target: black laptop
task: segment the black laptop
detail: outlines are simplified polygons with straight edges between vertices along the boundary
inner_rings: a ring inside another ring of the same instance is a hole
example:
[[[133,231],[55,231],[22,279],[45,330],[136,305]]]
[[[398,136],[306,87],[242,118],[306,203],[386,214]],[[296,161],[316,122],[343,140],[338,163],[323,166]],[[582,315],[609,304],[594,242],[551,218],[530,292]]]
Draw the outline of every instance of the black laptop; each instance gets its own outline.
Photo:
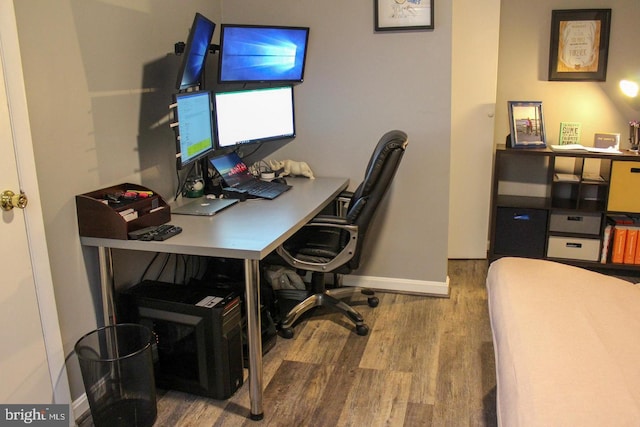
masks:
[[[246,191],[250,197],[269,199],[274,199],[291,188],[291,186],[286,184],[261,180],[255,177],[250,173],[249,169],[236,152],[232,152],[225,155],[209,159],[212,164],[221,176],[225,186],[238,190]]]

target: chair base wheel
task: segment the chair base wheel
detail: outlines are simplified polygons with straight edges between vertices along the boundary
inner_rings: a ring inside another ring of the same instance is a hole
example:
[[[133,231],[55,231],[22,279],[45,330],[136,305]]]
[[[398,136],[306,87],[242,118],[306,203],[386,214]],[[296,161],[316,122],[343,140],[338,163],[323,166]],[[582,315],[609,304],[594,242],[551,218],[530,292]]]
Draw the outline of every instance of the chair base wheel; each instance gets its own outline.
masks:
[[[363,324],[359,325],[356,325],[356,327],[355,329],[357,334],[361,336],[364,336],[368,335],[369,329],[367,325]]]
[[[376,297],[369,297],[367,300],[369,306],[373,308],[378,306],[379,304],[379,299]]]
[[[281,329],[280,330],[280,336],[283,338],[288,339],[292,339],[294,335],[294,333],[293,328],[283,328]]]

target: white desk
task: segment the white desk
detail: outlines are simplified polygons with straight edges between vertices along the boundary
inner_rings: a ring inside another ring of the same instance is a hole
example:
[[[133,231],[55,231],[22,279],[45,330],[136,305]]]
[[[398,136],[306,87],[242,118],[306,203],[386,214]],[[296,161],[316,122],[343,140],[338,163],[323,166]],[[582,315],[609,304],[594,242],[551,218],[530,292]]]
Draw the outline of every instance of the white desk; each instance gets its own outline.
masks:
[[[263,389],[261,329],[260,321],[259,262],[316,215],[342,191],[347,188],[348,180],[344,178],[318,178],[311,180],[304,178],[291,178],[287,181],[292,185],[292,189],[272,201],[251,199],[234,205],[212,217],[201,217],[181,215],[172,215],[170,223],[183,228],[182,233],[164,241],[144,241],[81,237],[81,244],[98,248],[99,252],[102,292],[105,321],[107,325],[116,323],[114,301],[114,281],[111,249],[121,249],[241,259],[245,260],[245,280],[249,361],[250,417],[255,420],[263,419],[262,395]]]

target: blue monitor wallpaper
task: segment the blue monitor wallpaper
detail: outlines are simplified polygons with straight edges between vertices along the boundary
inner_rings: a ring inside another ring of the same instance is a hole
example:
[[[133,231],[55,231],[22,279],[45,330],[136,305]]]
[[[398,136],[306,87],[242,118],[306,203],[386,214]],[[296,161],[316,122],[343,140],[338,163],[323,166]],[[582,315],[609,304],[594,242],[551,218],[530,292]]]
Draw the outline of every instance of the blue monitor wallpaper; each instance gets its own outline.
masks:
[[[282,27],[238,26],[223,24],[222,29],[219,79],[219,83],[232,82],[301,82],[303,77],[309,28]]]
[[[204,68],[212,37],[216,24],[199,14],[196,14],[186,45],[180,69],[178,73],[177,89],[182,90],[200,85]]]

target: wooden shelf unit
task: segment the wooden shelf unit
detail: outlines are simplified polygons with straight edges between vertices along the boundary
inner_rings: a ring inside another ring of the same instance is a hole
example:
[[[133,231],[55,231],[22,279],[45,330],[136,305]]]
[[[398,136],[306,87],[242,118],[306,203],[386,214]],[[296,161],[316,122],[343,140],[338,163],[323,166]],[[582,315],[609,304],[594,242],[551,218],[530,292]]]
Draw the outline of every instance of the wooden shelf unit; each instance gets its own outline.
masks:
[[[582,151],[554,151],[548,148],[524,149],[511,149],[502,145],[496,147],[493,176],[490,231],[488,256],[490,261],[506,256],[516,256],[554,260],[597,270],[620,270],[640,273],[640,265],[613,263],[608,258],[606,263],[601,262],[604,229],[607,224],[607,216],[621,214],[640,217],[640,186],[632,186],[640,177],[640,156],[632,153],[614,154],[605,154]],[[629,197],[639,202],[628,202]],[[620,205],[630,210],[619,210]]]

